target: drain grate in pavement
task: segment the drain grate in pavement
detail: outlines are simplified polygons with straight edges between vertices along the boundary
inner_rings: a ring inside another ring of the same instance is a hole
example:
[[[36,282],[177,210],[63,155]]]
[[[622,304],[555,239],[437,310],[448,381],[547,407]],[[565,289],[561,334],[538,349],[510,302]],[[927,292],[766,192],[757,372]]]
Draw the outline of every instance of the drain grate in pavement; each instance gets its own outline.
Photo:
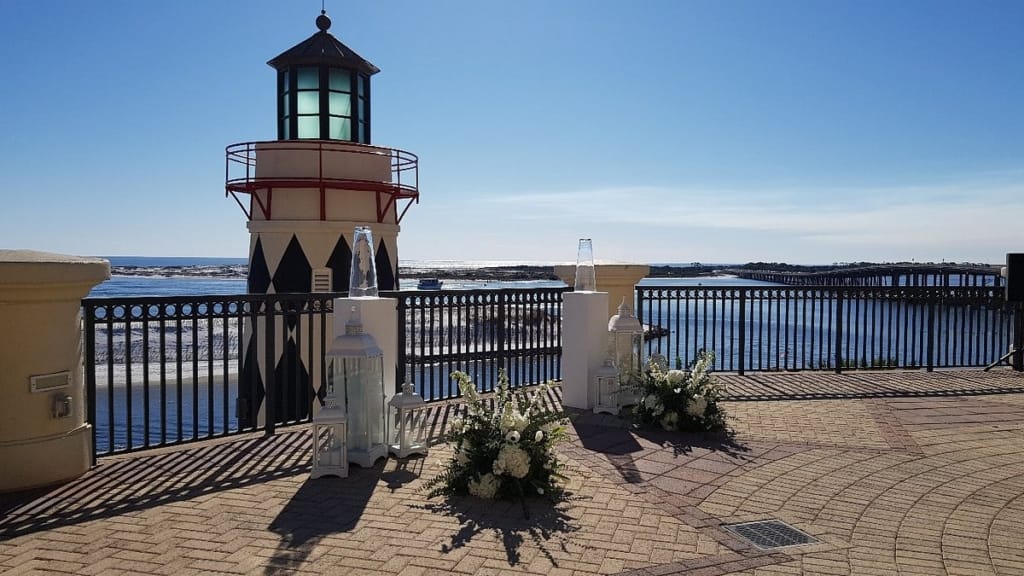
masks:
[[[779,520],[758,521],[722,526],[760,549],[765,550],[820,542],[813,537]]]

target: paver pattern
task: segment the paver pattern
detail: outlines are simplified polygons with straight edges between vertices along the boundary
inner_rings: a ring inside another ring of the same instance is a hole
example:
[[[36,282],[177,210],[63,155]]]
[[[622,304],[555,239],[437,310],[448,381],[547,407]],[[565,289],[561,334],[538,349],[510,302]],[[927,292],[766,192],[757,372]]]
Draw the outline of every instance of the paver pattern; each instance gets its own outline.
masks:
[[[636,574],[757,575],[780,574],[1024,574],[1024,395],[1012,391],[1024,385],[1022,375],[999,369],[993,372],[826,374],[832,396],[812,400],[799,389],[813,374],[761,374],[751,386],[771,387],[775,395],[758,401],[747,395],[727,403],[734,435],[714,438],[632,429],[626,421],[604,415],[574,414],[570,441],[558,448],[567,464],[568,497],[552,506],[541,500],[523,504],[425,498],[421,487],[451,452],[437,444],[426,458],[381,461],[371,469],[353,468],[349,478],[309,480],[309,430],[288,428],[271,437],[245,436],[109,458],[79,480],[51,489],[0,497],[0,573],[7,574]],[[821,543],[770,551],[758,550],[721,527],[725,523],[778,518],[818,538]],[[435,435],[456,409],[438,405],[430,414]],[[886,390],[867,395],[864,382],[873,376]]]

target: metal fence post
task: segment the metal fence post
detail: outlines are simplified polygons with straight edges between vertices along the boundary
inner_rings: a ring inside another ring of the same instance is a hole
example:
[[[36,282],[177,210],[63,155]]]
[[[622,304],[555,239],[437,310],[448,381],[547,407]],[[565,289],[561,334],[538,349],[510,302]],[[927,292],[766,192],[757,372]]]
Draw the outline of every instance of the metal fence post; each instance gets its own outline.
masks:
[[[506,314],[506,307],[510,299],[508,294],[503,290],[498,293],[498,307],[497,312],[498,316],[496,325],[498,329],[497,338],[497,355],[498,365],[507,372],[509,368],[508,364],[507,337],[508,326],[506,324],[508,316]]]
[[[86,389],[87,423],[91,425],[92,442],[91,459],[91,465],[95,467],[97,458],[96,433],[97,433],[96,412],[95,328],[95,306],[84,301],[82,308],[84,316],[84,351],[85,357],[84,361],[85,383]]]
[[[401,386],[407,381],[406,377],[407,339],[407,330],[406,315],[408,307],[407,297],[400,294],[396,294],[397,302],[397,340],[396,377],[396,393],[401,392]],[[424,398],[428,397],[422,388],[419,392]]]
[[[934,354],[935,332],[935,301],[929,298],[928,309],[928,329],[926,345],[927,362],[926,371],[928,372],[932,372],[934,367]]]
[[[745,352],[746,348],[745,344],[746,338],[746,295],[747,291],[744,287],[739,290],[739,322],[738,333],[739,339],[738,350],[739,354],[738,369],[738,374],[742,376],[745,371]]]
[[[265,405],[265,435],[269,436],[275,434],[276,418],[276,393],[275,370],[277,362],[275,346],[276,335],[275,318],[277,300],[271,297],[264,302],[267,307],[264,335],[265,357],[265,367],[266,371],[264,375],[265,389],[264,401]]]
[[[834,328],[835,332],[835,361],[836,363],[834,371],[837,374],[841,374],[843,361],[842,349],[843,333],[843,305],[844,301],[842,288],[836,289],[836,307],[835,324]]]
[[[1011,362],[1012,368],[1015,371],[1020,372],[1024,371],[1024,305],[1017,303],[1014,308],[1013,351]]]

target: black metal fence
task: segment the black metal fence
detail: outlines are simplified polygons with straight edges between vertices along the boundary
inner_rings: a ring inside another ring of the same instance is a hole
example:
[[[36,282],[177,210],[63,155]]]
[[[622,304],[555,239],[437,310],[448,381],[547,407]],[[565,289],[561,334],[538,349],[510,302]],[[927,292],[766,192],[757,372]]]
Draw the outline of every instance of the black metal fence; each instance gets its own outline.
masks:
[[[83,300],[85,373],[88,419],[93,426],[95,452],[101,454],[140,449],[265,429],[271,432],[278,425],[310,420],[314,376],[322,375],[327,323],[334,303],[330,294],[288,295],[104,298]]]
[[[402,293],[399,299],[399,317],[405,320],[399,331],[399,350],[405,353],[399,362],[398,380],[414,382],[423,398],[436,400],[458,396],[459,392],[448,375],[455,370],[467,372],[481,391],[492,391],[497,384],[499,369],[505,369],[513,386],[560,379],[560,366],[562,338],[562,295],[569,288],[538,288],[534,289],[468,290]]]
[[[91,299],[83,300],[85,365],[89,422],[93,424],[95,452],[107,454],[217,437],[309,421],[327,369],[325,354],[333,340],[333,300],[344,293]],[[688,365],[702,349],[716,352],[716,369],[725,371],[834,370],[861,368],[932,368],[985,366],[1001,358],[1014,336],[1014,316],[1000,289],[989,287],[720,287],[638,286],[638,316],[645,325],[662,329],[663,335],[647,340],[647,350]],[[424,399],[437,400],[458,396],[449,376],[454,369],[468,372],[481,391],[493,390],[503,368],[515,387],[561,378],[562,296],[568,287],[434,292],[394,292],[399,313],[397,383],[413,382]]]
[[[914,368],[981,367],[997,361],[1007,350],[1013,338],[1013,309],[1003,301],[1003,289],[989,287],[708,287],[646,286],[637,287],[638,316],[643,324],[662,328],[663,336],[647,340],[647,353],[658,353],[687,366],[702,349],[716,352],[716,369],[728,371],[835,370],[862,368]]]
[[[83,300],[85,368],[88,420],[93,426],[95,453],[110,454],[260,430],[273,433],[274,427],[311,421],[314,398],[323,395],[322,385],[327,368],[325,355],[333,338],[333,301],[344,293],[171,297],[100,298]],[[424,292],[392,292],[384,295],[397,298],[399,309],[397,383],[412,381],[425,399],[436,400],[459,395],[448,377],[454,369],[468,372],[482,391],[494,389],[500,368],[506,370],[514,387],[560,378],[561,336],[561,293],[567,289],[557,289]]]

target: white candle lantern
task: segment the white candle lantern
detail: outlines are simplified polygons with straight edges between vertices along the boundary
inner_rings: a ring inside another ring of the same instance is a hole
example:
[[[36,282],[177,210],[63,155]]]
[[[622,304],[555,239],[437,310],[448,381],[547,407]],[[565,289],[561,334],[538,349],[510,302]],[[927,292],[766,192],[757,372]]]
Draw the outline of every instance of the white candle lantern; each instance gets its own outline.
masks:
[[[595,403],[593,409],[595,413],[606,413],[618,415],[620,411],[620,387],[619,374],[611,358],[607,358],[602,366],[595,372],[594,384],[595,388],[594,393]]]
[[[618,314],[612,316],[608,323],[609,339],[609,349],[619,376],[620,395],[619,404],[624,405],[634,404],[639,401],[640,389],[640,381],[643,365],[643,328],[638,319],[631,314],[631,310],[624,298],[618,309]]]
[[[322,476],[331,475],[343,478],[348,477],[347,434],[347,425],[345,413],[339,405],[332,382],[328,382],[325,404],[313,419],[312,437],[313,443],[313,457],[311,478],[318,478]]]
[[[417,438],[422,431],[422,409],[425,405],[425,401],[414,391],[414,386],[408,382],[402,385],[402,393],[394,395],[388,404],[393,408],[393,418],[395,433],[392,442],[389,446],[389,452],[402,460],[413,454],[427,455],[428,451],[426,443]]]
[[[372,467],[378,458],[387,458],[385,398],[383,375],[383,353],[372,336],[363,332],[359,307],[355,305],[352,309],[344,334],[336,338],[327,354],[328,360],[329,385],[344,391],[344,403],[348,426],[347,445],[348,461],[363,467]]]

